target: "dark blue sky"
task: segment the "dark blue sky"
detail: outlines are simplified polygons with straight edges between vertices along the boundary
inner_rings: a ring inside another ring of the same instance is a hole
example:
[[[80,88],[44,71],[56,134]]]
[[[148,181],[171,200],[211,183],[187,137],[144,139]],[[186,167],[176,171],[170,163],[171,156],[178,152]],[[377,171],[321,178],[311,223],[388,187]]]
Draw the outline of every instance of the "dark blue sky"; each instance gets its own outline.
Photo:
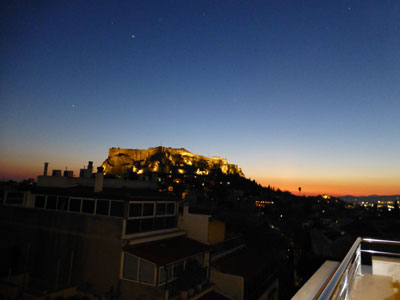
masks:
[[[0,133],[3,170],[0,175],[4,178],[39,172],[43,161],[48,160],[53,168],[76,168],[92,158],[99,165],[107,154],[108,147],[146,148],[159,145],[186,148],[194,153],[223,156],[242,167],[246,175],[266,184],[270,183],[291,189],[298,185],[309,186],[309,191],[331,184],[325,192],[338,193],[344,185],[366,187],[378,182],[373,192],[400,193],[400,51],[400,1],[294,1],[2,1],[0,12],[0,73],[1,129]]]

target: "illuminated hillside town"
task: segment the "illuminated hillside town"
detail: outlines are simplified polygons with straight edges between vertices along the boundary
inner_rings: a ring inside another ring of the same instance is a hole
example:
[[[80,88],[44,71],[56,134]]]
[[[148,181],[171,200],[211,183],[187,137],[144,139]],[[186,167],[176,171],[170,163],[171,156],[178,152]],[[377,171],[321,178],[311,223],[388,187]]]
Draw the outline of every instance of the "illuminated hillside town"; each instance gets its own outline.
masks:
[[[2,277],[0,293],[6,299],[127,299],[311,299],[327,294],[337,296],[345,293],[349,299],[370,299],[396,293],[391,282],[397,282],[400,268],[394,241],[399,239],[399,196],[366,198],[346,197],[342,199],[325,194],[318,196],[301,196],[270,187],[263,187],[253,180],[247,179],[240,168],[219,157],[210,158],[192,153],[183,148],[154,147],[147,150],[111,148],[106,160],[97,169],[90,160],[77,176],[70,170],[49,170],[50,164],[45,161],[42,176],[21,182],[2,182],[1,187],[1,262]],[[367,280],[374,282],[378,277],[379,294],[364,298]],[[341,275],[350,273],[352,284]],[[347,259],[352,254],[351,264]]]

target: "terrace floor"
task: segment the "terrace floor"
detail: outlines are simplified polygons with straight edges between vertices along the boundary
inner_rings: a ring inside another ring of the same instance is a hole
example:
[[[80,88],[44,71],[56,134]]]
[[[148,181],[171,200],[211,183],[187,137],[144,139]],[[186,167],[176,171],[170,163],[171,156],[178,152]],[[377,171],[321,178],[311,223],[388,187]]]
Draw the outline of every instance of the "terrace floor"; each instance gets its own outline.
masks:
[[[361,274],[355,276],[348,300],[400,300],[400,283],[392,281],[392,277],[388,276],[377,275],[367,274]]]

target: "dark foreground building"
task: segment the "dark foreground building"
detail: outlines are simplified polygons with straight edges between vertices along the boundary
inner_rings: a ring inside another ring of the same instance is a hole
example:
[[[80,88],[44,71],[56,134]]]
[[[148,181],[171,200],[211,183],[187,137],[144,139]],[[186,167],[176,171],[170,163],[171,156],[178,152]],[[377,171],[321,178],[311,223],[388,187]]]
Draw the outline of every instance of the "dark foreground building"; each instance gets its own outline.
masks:
[[[0,208],[0,258],[0,267],[2,278],[14,279],[18,284],[24,287],[17,292],[51,298],[52,293],[75,286],[93,295],[124,299],[168,299],[178,294],[182,289],[192,292],[197,288],[197,294],[207,290],[209,258],[209,246],[186,237],[185,231],[178,229],[178,200],[173,196],[150,190],[112,189],[100,189],[90,187],[49,188],[39,187],[27,190],[5,190]],[[182,274],[191,269],[192,280],[181,280]]]
[[[278,298],[278,281],[273,275],[275,271],[251,255],[243,255],[245,246],[241,238],[225,240],[225,224],[211,215],[189,212],[189,206],[179,207],[183,202],[171,193],[161,192],[157,189],[157,177],[153,176],[136,180],[105,178],[101,167],[96,174],[92,174],[93,163],[89,162],[88,168],[81,169],[80,177],[73,177],[72,171],[65,171],[63,177],[60,170],[53,170],[53,176],[47,176],[47,163],[43,176],[39,176],[37,186],[28,185],[24,188],[8,186],[0,189],[0,297],[8,299],[51,300],[83,297],[90,300],[167,299],[274,299]],[[257,280],[264,276],[267,280]]]

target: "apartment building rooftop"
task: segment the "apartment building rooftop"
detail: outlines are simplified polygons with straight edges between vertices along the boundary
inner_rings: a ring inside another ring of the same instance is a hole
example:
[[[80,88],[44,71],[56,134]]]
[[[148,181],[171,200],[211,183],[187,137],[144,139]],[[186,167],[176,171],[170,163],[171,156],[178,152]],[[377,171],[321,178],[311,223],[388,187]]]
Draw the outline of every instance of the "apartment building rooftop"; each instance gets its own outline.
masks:
[[[184,237],[176,237],[178,238],[167,239],[154,242],[137,245],[131,245],[124,247],[124,251],[142,258],[157,264],[158,265],[163,265],[173,263],[188,257],[194,256],[210,250],[210,247],[194,240]]]
[[[64,195],[80,197],[95,198],[101,198],[132,201],[137,200],[149,200],[154,201],[154,199],[166,200],[171,201],[175,201],[179,200],[173,195],[166,192],[161,192],[156,190],[146,189],[114,188],[105,188],[100,192],[94,192],[93,187],[78,186],[74,187],[36,187],[29,189],[36,194],[47,194]]]

